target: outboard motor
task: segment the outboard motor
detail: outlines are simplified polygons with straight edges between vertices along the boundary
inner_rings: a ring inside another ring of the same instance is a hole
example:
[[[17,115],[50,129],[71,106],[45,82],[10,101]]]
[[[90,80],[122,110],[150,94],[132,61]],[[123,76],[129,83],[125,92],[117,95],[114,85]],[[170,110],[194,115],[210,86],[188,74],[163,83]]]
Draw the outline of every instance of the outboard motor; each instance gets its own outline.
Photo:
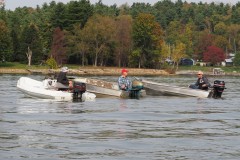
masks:
[[[86,84],[81,82],[73,81],[73,90],[72,88],[73,96],[73,100],[82,100],[82,95],[86,90]]]
[[[141,81],[137,80],[133,80],[132,83],[132,89],[137,90],[139,90],[143,89],[143,83]]]
[[[225,82],[224,81],[216,80],[214,82],[212,93],[211,93],[213,98],[221,98],[221,96],[225,88]]]
[[[129,97],[132,98],[139,98],[140,96],[140,92],[143,88],[143,83],[139,80],[133,80],[132,83],[132,89],[130,90]]]

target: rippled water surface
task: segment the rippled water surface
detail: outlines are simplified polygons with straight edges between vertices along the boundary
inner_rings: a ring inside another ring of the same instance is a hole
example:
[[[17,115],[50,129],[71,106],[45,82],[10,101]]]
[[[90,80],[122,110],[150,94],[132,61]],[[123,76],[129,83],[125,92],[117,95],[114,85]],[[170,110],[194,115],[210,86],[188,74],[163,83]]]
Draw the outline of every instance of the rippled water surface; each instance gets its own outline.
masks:
[[[94,101],[63,103],[46,100],[34,99],[25,97],[21,92],[16,89],[16,84],[21,75],[0,75],[0,159],[5,160],[11,160],[28,159],[35,160],[84,159],[93,160],[97,159],[110,160],[144,160],[148,159],[165,160],[237,160],[240,156],[240,109],[239,105],[240,91],[239,77],[218,77],[218,79],[225,80],[227,89],[223,93],[224,99],[202,99],[191,97],[184,97],[151,96],[138,100],[130,99],[108,98],[99,98]],[[196,80],[196,77],[186,76],[172,76],[168,77],[141,77],[149,80],[181,86],[186,86]],[[106,80],[114,80],[118,77],[97,77]],[[42,76],[29,76],[39,80],[43,78]],[[210,82],[217,78],[215,77],[209,77]]]

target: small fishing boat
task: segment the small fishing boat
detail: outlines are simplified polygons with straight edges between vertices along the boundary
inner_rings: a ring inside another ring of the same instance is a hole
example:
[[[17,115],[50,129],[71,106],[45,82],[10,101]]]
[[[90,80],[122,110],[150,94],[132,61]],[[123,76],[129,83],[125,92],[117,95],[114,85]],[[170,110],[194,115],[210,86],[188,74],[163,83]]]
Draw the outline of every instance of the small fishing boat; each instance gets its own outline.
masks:
[[[160,83],[144,80],[142,80],[145,89],[148,95],[164,95],[181,96],[189,96],[196,97],[207,98],[209,96],[210,90],[208,91],[193,89],[191,89],[187,87],[180,87],[171,85],[163,84],[165,83]]]
[[[22,77],[18,80],[17,84],[17,88],[25,94],[31,97],[47,99],[52,99],[58,101],[66,101],[79,100],[83,101],[93,99],[97,96],[96,95],[86,92],[86,85],[82,83],[73,82],[73,89],[71,90],[57,90],[59,89],[54,86],[58,83],[56,82],[58,81],[50,79],[46,79],[42,81],[38,81],[30,78],[28,77]]]
[[[142,83],[141,82],[133,81],[133,89],[129,91],[120,90],[117,83],[113,82],[109,82],[102,80],[93,79],[87,78],[75,78],[77,79],[73,79],[78,82],[84,83],[86,84],[86,88],[88,92],[96,94],[97,97],[104,97],[109,96],[125,98],[137,98],[146,96],[146,94],[145,90],[141,90],[143,89]]]
[[[225,82],[223,81],[215,80],[214,83],[213,87],[208,90],[208,91],[197,89],[193,89],[186,87],[182,87],[170,85],[144,80],[142,80],[142,82],[147,93],[147,95],[162,95],[181,96],[186,96],[204,98],[221,98],[222,93],[225,88]]]

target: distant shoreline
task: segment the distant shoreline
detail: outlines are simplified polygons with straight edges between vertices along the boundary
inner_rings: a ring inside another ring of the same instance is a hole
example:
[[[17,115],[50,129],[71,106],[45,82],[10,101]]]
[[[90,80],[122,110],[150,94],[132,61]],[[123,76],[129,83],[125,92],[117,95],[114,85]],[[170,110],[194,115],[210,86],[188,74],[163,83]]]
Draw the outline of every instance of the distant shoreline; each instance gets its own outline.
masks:
[[[105,67],[107,68],[90,68],[74,69],[70,69],[68,75],[88,76],[118,76],[122,73],[120,68],[111,68]],[[170,74],[166,71],[165,70],[153,69],[146,69],[132,68],[128,68],[129,72],[129,76],[152,76],[171,75],[194,75],[198,72],[194,70],[182,70],[178,71],[174,74]],[[38,74],[47,75],[54,74],[60,72],[60,69],[16,69],[4,68],[0,68],[0,74]],[[228,72],[223,74],[215,75],[211,72],[204,72],[204,75],[213,76],[240,76],[240,73],[228,73]]]
[[[204,75],[211,76],[240,76],[240,73],[238,73],[236,72],[237,73],[231,72],[232,73],[226,72],[222,74],[213,74],[213,72],[204,72]],[[177,70],[176,75],[196,75],[198,71],[190,70],[180,70],[182,71],[178,71]]]
[[[93,75],[100,76],[114,76],[121,75],[121,69],[116,68],[85,68],[81,69],[69,69],[69,71],[68,75],[72,75],[89,76]],[[58,69],[14,69],[0,68],[0,74],[42,74],[44,75],[53,74],[61,71]],[[163,70],[151,69],[143,69],[133,68],[129,68],[129,76],[152,76],[165,75],[169,75],[169,73]]]

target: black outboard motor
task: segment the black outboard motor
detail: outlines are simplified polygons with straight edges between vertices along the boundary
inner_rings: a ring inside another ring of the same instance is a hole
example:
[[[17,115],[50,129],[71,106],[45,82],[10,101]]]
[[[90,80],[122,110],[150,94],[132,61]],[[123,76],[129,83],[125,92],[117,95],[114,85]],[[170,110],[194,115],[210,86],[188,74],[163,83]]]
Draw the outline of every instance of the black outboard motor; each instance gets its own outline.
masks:
[[[216,80],[215,80],[213,85],[212,96],[214,98],[221,98],[221,96],[225,88],[225,82],[224,81]]]
[[[73,100],[82,100],[82,95],[86,90],[86,84],[85,83],[73,81],[73,91],[72,89],[73,95]]]

